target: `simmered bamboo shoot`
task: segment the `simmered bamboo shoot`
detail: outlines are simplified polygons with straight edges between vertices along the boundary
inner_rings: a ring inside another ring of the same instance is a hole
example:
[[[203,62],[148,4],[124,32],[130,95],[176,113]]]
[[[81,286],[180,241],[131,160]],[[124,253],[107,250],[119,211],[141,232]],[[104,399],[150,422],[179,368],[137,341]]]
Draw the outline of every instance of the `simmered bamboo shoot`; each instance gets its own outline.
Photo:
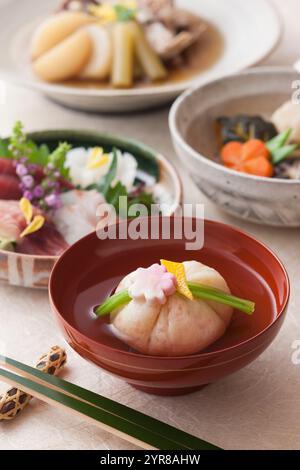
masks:
[[[134,63],[134,40],[132,32],[132,22],[119,22],[114,25],[112,30],[113,50],[112,83],[114,87],[123,88],[131,87],[133,85]]]
[[[131,28],[134,39],[134,45],[137,58],[143,69],[146,75],[153,81],[161,80],[166,78],[168,74],[166,69],[163,63],[159,57],[149,43],[142,29],[137,23],[133,22],[131,24]]]

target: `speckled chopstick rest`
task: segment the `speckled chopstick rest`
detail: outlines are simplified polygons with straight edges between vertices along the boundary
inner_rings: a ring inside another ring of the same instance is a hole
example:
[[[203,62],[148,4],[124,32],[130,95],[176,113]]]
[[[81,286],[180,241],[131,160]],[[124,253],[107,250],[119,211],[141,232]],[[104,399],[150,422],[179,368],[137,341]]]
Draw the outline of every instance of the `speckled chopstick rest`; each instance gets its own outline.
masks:
[[[0,421],[5,421],[14,419],[29,403],[32,398],[32,396],[14,387],[8,390],[4,395],[0,397]],[[36,365],[36,368],[45,373],[52,375],[57,375],[66,363],[67,357],[65,350],[64,350],[58,346],[54,346],[45,354],[40,357]]]

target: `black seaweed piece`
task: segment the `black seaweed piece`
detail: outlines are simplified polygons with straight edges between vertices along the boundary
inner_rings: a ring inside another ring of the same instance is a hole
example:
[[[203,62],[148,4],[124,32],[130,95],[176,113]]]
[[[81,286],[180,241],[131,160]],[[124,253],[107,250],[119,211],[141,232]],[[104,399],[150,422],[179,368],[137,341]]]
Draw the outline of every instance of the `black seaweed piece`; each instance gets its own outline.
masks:
[[[217,119],[217,123],[219,127],[221,141],[223,145],[232,141],[237,141],[244,143],[250,139],[259,139],[267,142],[278,134],[276,127],[270,122],[266,121],[260,116],[250,116],[248,115],[240,114],[233,117],[222,116]]]

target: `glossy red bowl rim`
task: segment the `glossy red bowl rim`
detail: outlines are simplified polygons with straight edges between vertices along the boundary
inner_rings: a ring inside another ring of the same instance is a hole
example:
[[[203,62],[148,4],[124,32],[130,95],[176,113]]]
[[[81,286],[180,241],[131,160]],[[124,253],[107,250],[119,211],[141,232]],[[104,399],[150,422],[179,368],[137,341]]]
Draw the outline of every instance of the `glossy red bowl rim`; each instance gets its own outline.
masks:
[[[116,348],[102,344],[100,341],[96,341],[90,338],[70,324],[61,314],[55,303],[52,295],[54,278],[57,266],[63,261],[64,256],[66,256],[71,249],[75,249],[82,241],[95,236],[95,232],[88,235],[69,247],[60,257],[55,264],[50,275],[49,286],[48,290],[50,303],[52,307],[63,323],[66,323],[70,329],[79,333],[82,338],[91,343],[113,352],[119,352],[126,356],[133,357],[138,357],[142,359],[160,360],[181,360],[193,358],[198,359],[215,357],[224,353],[236,350],[254,341],[258,338],[263,335],[277,323],[285,312],[289,302],[291,289],[290,280],[285,266],[276,254],[262,242],[253,236],[242,230],[232,225],[210,219],[205,218],[203,222],[228,229],[258,244],[274,258],[281,268],[285,278],[287,290],[286,296],[282,308],[277,314],[273,322],[258,333],[250,338],[235,345],[229,347],[206,353],[199,353],[182,356],[156,356],[120,350]],[[118,220],[114,225],[119,225],[120,223],[124,223],[124,220]],[[151,217],[147,217],[149,220]]]

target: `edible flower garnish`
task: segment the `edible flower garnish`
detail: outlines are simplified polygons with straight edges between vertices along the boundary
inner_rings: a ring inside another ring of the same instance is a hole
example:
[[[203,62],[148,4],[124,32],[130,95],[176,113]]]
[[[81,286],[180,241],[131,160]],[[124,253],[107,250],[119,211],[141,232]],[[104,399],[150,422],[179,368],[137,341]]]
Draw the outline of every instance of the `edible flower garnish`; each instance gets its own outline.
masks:
[[[28,199],[23,197],[20,201],[20,205],[21,211],[22,211],[25,218],[27,224],[29,224],[31,222],[33,215],[33,209],[32,205]]]
[[[107,23],[119,21],[129,21],[134,19],[136,15],[137,9],[137,2],[133,0],[129,0],[117,4],[103,3],[100,5],[90,5],[89,10],[90,13],[100,19],[101,23],[105,24]]]
[[[177,282],[177,291],[188,299],[193,300],[193,295],[188,286],[183,263],[179,263],[165,260],[161,260],[161,265],[165,267],[168,272],[173,274],[176,278]]]
[[[89,169],[96,169],[108,164],[109,164],[110,160],[109,154],[105,154],[103,148],[97,147],[96,147],[91,151],[93,152],[89,155],[87,164],[86,168]]]
[[[162,305],[166,303],[168,297],[174,294],[176,290],[176,278],[172,273],[168,273],[166,268],[163,266],[158,264],[154,264],[147,268],[138,268],[133,275],[133,280],[132,285],[128,288],[128,293],[131,298],[137,300],[145,300],[152,303],[158,303]]]
[[[20,201],[20,208],[23,214],[27,224],[27,226],[21,234],[20,237],[23,238],[28,235],[36,232],[42,228],[45,222],[45,218],[41,215],[37,215],[33,217],[33,208],[29,200],[23,197]]]
[[[29,157],[25,156],[21,157],[16,160],[16,174],[20,180],[20,187],[24,198],[30,201],[35,206],[46,212],[55,210],[61,208],[61,201],[60,196],[62,181],[66,182],[66,180],[69,176],[69,169],[64,167],[66,154],[71,148],[69,144],[65,143],[61,143],[53,152],[48,155],[47,159],[47,163],[43,166],[34,163],[30,163]]]

